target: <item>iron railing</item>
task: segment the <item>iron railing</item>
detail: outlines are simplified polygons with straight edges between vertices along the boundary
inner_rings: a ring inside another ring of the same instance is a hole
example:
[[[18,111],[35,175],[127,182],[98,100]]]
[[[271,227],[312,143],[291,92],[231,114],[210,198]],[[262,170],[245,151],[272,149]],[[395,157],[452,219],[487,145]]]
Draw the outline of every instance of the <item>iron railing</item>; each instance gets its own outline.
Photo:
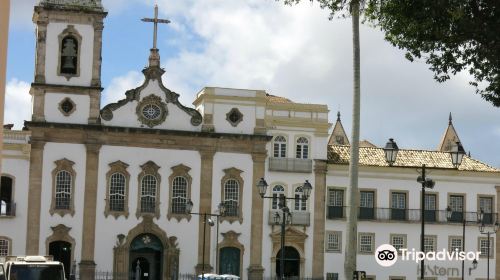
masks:
[[[417,222],[421,222],[421,209],[407,209],[360,207],[358,218],[359,220],[388,221]],[[462,223],[465,218],[466,223],[478,223],[479,221],[478,212],[460,212],[452,211],[450,219],[447,217],[448,213],[447,210],[424,210],[425,222],[430,223]],[[327,219],[342,219],[346,217],[347,211],[347,206],[327,206]],[[485,224],[493,224],[497,221],[498,213],[484,213],[483,220]]]
[[[308,211],[291,211],[291,215],[290,224],[294,225],[303,226],[309,226],[310,224],[310,212]],[[270,210],[269,213],[268,220],[268,224],[271,225],[277,225],[276,221],[275,223],[275,218],[276,214],[282,215],[282,211],[280,210]],[[279,221],[278,225],[282,223],[280,222]]]
[[[7,217],[15,217],[16,215],[16,203],[7,203],[3,201],[0,201],[0,216]]]
[[[308,173],[312,172],[312,159],[283,158],[269,158],[269,170],[272,171],[298,172],[303,173]]]

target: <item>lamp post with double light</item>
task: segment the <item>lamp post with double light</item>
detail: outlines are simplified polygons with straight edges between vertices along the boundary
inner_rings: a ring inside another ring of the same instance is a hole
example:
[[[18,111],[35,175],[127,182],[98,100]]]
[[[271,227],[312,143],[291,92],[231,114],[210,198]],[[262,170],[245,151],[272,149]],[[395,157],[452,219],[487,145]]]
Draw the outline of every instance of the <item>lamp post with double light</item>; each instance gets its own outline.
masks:
[[[282,212],[282,217],[275,216],[275,222],[281,224],[280,241],[280,268],[279,279],[284,279],[284,270],[285,248],[285,229],[288,219],[292,217],[289,209],[286,205],[286,200],[295,200],[300,199],[305,201],[309,198],[312,189],[312,185],[306,180],[302,187],[302,197],[297,197],[289,198],[284,195],[278,197],[270,196],[265,196],[267,190],[268,184],[262,177],[257,184],[257,188],[262,199],[279,199],[279,207]],[[275,214],[279,215],[278,213]]]
[[[480,211],[480,221],[479,230],[481,234],[483,234],[487,235],[487,280],[489,280],[489,272],[490,252],[491,241],[490,239],[492,234],[496,234],[499,228],[499,224],[496,220],[494,225],[485,225],[484,220],[484,212],[482,208]]]
[[[190,199],[186,204],[186,213],[188,214],[202,216],[203,224],[202,258],[202,280],[204,280],[205,272],[205,254],[206,230],[206,226],[207,222],[210,226],[214,226],[214,221],[209,217],[217,217],[217,223],[220,223],[219,222],[218,218],[225,215],[225,206],[223,202],[219,203],[218,208],[218,210],[219,214],[207,213],[199,213],[191,212],[194,204]],[[217,243],[217,256],[218,254],[218,241]],[[218,224],[217,225],[217,232],[218,230]],[[218,236],[218,231],[217,234]]]
[[[420,242],[421,252],[424,252],[425,222],[425,188],[433,189],[435,182],[426,176],[426,165],[422,163],[421,171],[421,175],[417,177],[417,182],[421,183],[422,188],[421,205],[421,238]],[[396,143],[393,138],[390,138],[386,145],[384,149],[386,160],[389,166],[393,166],[396,161],[399,149]],[[423,280],[424,278],[425,271],[424,258],[421,261],[421,271],[420,278]]]

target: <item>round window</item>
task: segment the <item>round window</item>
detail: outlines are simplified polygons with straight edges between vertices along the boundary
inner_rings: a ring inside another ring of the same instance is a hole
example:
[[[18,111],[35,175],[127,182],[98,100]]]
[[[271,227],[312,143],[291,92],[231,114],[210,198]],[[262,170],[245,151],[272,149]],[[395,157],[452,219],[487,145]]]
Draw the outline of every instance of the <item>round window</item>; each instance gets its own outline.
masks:
[[[159,118],[161,113],[161,109],[156,105],[152,104],[148,104],[144,106],[142,110],[142,113],[145,118],[149,120],[155,120]]]

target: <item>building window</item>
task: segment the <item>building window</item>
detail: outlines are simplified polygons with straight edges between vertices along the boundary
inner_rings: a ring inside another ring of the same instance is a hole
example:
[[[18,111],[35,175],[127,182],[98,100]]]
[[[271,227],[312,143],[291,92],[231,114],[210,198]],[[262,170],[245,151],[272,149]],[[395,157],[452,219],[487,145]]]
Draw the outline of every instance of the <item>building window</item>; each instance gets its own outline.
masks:
[[[437,195],[435,194],[430,194],[426,193],[425,195],[424,202],[424,209],[425,221],[428,222],[434,222],[436,221],[436,217],[437,211],[436,213],[437,205]]]
[[[277,136],[274,138],[273,145],[273,154],[275,158],[286,158],[286,138],[283,136]]]
[[[0,189],[0,216],[14,216],[15,214],[15,205],[13,201],[14,195],[13,178],[8,176],[1,176]]]
[[[358,238],[358,249],[359,253],[364,254],[373,254],[374,250],[375,234],[373,233],[359,233]]]
[[[391,195],[391,219],[394,220],[406,220],[406,193],[398,192],[392,192]]]
[[[450,221],[455,222],[462,222],[464,218],[464,213],[465,209],[464,204],[464,196],[462,195],[450,195],[449,198],[449,205],[452,211],[452,215],[451,216]]]
[[[344,190],[336,189],[328,189],[328,218],[330,219],[339,218],[343,218],[344,216],[343,206],[344,198]]]
[[[462,250],[463,243],[462,242],[462,237],[458,236],[450,236],[449,239],[449,250],[450,252],[454,252],[456,251],[461,252]]]
[[[360,202],[359,219],[370,220],[375,218],[375,213],[374,209],[375,203],[375,192],[373,191],[361,191],[360,194]]]
[[[186,212],[186,204],[190,199],[191,188],[192,178],[189,174],[191,168],[182,164],[170,168],[172,169],[172,173],[169,178],[170,186],[170,196],[171,200],[169,210],[167,216],[169,220],[173,217],[180,221],[185,217],[189,222],[191,215]]]
[[[493,198],[491,197],[479,197],[479,207],[478,211],[484,210],[483,211],[483,222],[486,224],[492,224],[496,221],[493,220]]]
[[[424,252],[435,252],[437,247],[437,237],[435,236],[425,236],[424,239]]]
[[[82,40],[82,38],[72,24],[68,26],[59,36],[59,56],[58,75],[66,77],[68,80],[72,77],[79,76],[80,70],[80,59],[79,61],[80,54],[80,47]]]
[[[60,102],[58,108],[61,113],[65,116],[70,116],[76,109],[76,105],[70,98],[66,97]]]
[[[241,176],[242,171],[238,169],[234,168],[229,168],[224,170],[225,174],[221,181],[222,186],[221,186],[223,202],[225,206],[225,213],[224,217],[219,217],[223,220],[227,220],[231,223],[237,220],[241,223],[243,218],[242,211],[242,198],[241,196],[243,192],[243,180]]]
[[[304,197],[303,194],[303,190],[302,186],[296,187],[294,196],[295,197],[294,202],[295,205],[294,210],[297,211],[306,211],[307,209],[307,201]]]
[[[275,185],[272,190],[272,209],[280,209],[280,200],[282,200],[284,198],[285,194],[285,188],[281,185]]]
[[[243,122],[243,115],[239,110],[238,108],[232,108],[226,115],[226,120],[232,125],[230,126],[236,127],[242,120]]]
[[[487,258],[488,256],[488,238],[486,237],[480,237],[479,240],[479,248],[478,248],[481,253],[480,256],[480,258]],[[489,257],[493,259],[495,247],[494,246],[494,238],[490,238],[489,247]]]
[[[396,249],[398,253],[401,253],[401,251],[399,250],[407,248],[407,238],[406,234],[391,234],[390,239],[391,245]]]
[[[109,164],[110,170],[106,173],[107,183],[105,216],[111,215],[117,218],[121,215],[125,216],[127,218],[129,214],[128,205],[128,193],[130,176],[128,172],[127,173],[128,164],[120,161],[117,161]]]
[[[327,272],[326,275],[326,280],[336,280],[340,279],[338,277],[338,273],[331,273]]]
[[[326,247],[326,251],[329,252],[336,252],[340,253],[342,250],[341,251],[342,245],[342,232],[338,231],[327,231],[326,234],[326,243],[325,241]]]
[[[149,161],[142,165],[141,164],[142,171],[139,175],[138,180],[139,180],[138,197],[138,208],[136,214],[137,218],[138,217],[145,214],[148,215],[152,215],[159,218],[160,214],[159,207],[160,187],[161,178],[158,172],[160,167],[153,162]]]
[[[10,244],[10,239],[9,239],[5,237],[0,237],[0,257],[4,257],[10,255],[10,248],[11,242]]]
[[[67,214],[74,215],[74,197],[75,179],[76,173],[73,168],[74,162],[66,159],[62,159],[55,162],[56,168],[52,172],[53,185],[52,188],[53,193],[51,206],[50,211],[51,216],[55,213],[59,214],[62,217]]]
[[[307,159],[309,154],[309,142],[307,138],[305,137],[299,137],[296,142],[296,158],[303,159]]]

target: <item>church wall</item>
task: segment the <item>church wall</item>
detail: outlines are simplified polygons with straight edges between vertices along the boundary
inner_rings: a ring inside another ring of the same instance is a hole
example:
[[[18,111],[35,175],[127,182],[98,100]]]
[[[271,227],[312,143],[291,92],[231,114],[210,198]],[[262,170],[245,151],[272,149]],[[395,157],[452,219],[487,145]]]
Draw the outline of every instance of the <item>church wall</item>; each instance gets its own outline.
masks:
[[[221,133],[232,133],[249,134],[253,134],[256,123],[255,118],[256,111],[254,101],[247,105],[240,101],[238,104],[229,104],[215,103],[213,111],[213,117],[214,121],[215,131]],[[227,115],[233,108],[237,108],[243,116],[242,121],[235,126],[232,126],[230,122],[227,121]]]
[[[84,124],[88,123],[88,121],[90,110],[89,106],[90,102],[90,97],[86,95],[63,94],[55,93],[45,93],[45,107],[44,109],[46,121],[50,122],[67,123],[75,123]],[[60,104],[66,97],[70,98],[74,102],[76,106],[75,110],[69,116],[65,116],[60,109]]]
[[[28,192],[29,170],[29,160],[21,159],[12,159],[4,155],[2,158],[2,176],[7,176],[13,178],[13,200],[16,204],[16,214],[14,218],[0,217],[0,236],[5,236],[11,239],[12,243],[12,249],[11,254],[15,255],[20,254],[24,254],[25,250],[26,234],[26,225]]]
[[[85,180],[86,150],[85,145],[81,144],[51,143],[45,143],[43,158],[42,181],[40,227],[40,237],[39,242],[40,253],[44,254],[48,253],[45,242],[47,238],[53,234],[52,227],[62,224],[70,228],[69,235],[76,240],[75,247],[73,253],[75,257],[79,260],[81,253],[82,223],[83,219],[83,205],[85,189]],[[52,172],[56,166],[54,162],[65,158],[74,162],[73,168],[76,174],[74,191],[74,215],[67,214],[62,217],[57,213],[50,215],[50,209],[53,196],[52,189],[53,179]]]
[[[100,153],[99,183],[98,190],[98,199],[96,221],[96,250],[95,261],[97,265],[97,269],[111,271],[113,267],[113,248],[116,243],[118,234],[127,235],[129,231],[143,220],[136,217],[138,189],[138,176],[141,171],[140,165],[150,160],[154,162],[161,167],[158,171],[161,177],[160,188],[160,218],[153,221],[170,237],[175,236],[181,249],[179,266],[180,272],[193,272],[196,264],[198,228],[198,217],[193,215],[189,223],[184,219],[179,222],[174,218],[169,221],[167,217],[169,202],[169,177],[172,172],[171,167],[182,164],[191,168],[189,174],[192,178],[191,198],[194,204],[193,213],[199,203],[200,157],[198,151],[189,151],[125,147],[103,146]],[[129,206],[129,217],[120,216],[116,219],[112,216],[104,217],[106,190],[106,174],[109,170],[109,164],[118,160],[130,165],[127,169],[130,175],[129,194],[128,200]]]
[[[222,200],[221,195],[222,179],[226,173],[222,170],[233,167],[243,171],[240,175],[244,182],[242,195],[241,199],[243,216],[242,223],[235,221],[231,223],[224,221],[219,225],[219,234],[231,231],[241,234],[237,239],[244,246],[243,263],[243,272],[246,276],[246,269],[250,263],[250,255],[251,249],[250,245],[252,197],[252,192],[255,187],[253,180],[253,164],[251,155],[245,154],[225,153],[217,152],[214,157],[214,166],[212,197],[212,211],[217,211],[217,206]],[[215,260],[215,242],[211,247],[211,255],[210,259]],[[212,236],[216,236],[216,229],[215,226],[211,228]],[[222,235],[219,235],[219,244],[223,239]],[[212,266],[216,263],[212,261]]]
[[[45,70],[45,78],[47,84],[60,84],[78,86],[88,86],[91,84],[92,74],[93,52],[94,29],[92,25],[73,24],[74,27],[83,39],[79,51],[79,64],[80,68],[78,77],[73,77],[68,80],[64,77],[57,74],[59,58],[59,40],[58,36],[68,27],[67,23],[50,22],[47,27]]]

